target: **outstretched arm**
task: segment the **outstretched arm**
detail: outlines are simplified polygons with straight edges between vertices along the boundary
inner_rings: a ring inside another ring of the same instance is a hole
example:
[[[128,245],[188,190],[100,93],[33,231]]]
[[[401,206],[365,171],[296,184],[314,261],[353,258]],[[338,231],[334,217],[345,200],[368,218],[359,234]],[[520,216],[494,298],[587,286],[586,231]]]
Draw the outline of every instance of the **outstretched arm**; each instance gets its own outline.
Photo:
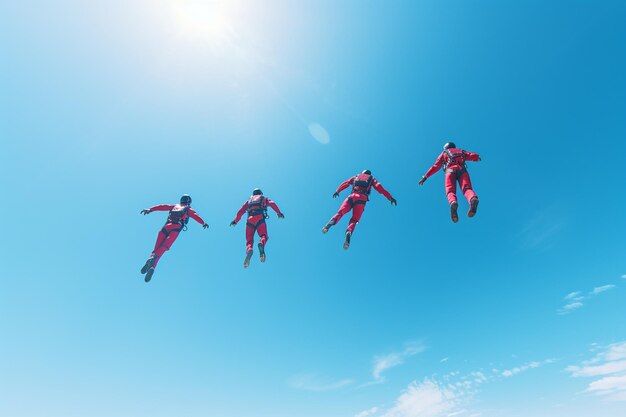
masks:
[[[471,161],[476,162],[481,160],[479,154],[467,151],[463,151],[464,153],[465,158],[467,161]]]
[[[375,179],[373,179],[372,186],[375,190],[387,198],[391,203],[395,205],[396,201],[386,189]]]
[[[207,227],[208,227],[207,223],[196,213],[194,209],[190,208],[189,208],[187,212],[187,213],[189,216],[190,217],[203,226],[207,225]]]
[[[248,207],[247,201],[246,201],[239,210],[236,215],[236,217],[231,224],[232,225],[236,224],[241,219],[243,215],[247,210],[247,205]]]
[[[147,209],[142,210],[141,213],[145,215],[151,213],[149,212],[158,211],[169,211],[174,208],[174,205],[162,204],[161,205],[157,205]]]
[[[437,172],[441,169],[445,160],[444,157],[444,153],[441,153],[433,165],[426,173],[426,174],[423,176],[427,178],[431,176]]]
[[[445,161],[444,157],[444,153],[441,153],[433,165],[424,175],[417,184],[422,185],[426,180],[428,178],[437,172],[441,169]]]
[[[333,197],[337,197],[341,191],[342,191],[347,188],[354,183],[354,177],[352,177],[347,180],[341,183],[334,194],[333,193]]]
[[[275,202],[268,198],[267,199],[267,205],[271,207],[277,214],[279,218],[283,218],[284,216],[280,210]]]

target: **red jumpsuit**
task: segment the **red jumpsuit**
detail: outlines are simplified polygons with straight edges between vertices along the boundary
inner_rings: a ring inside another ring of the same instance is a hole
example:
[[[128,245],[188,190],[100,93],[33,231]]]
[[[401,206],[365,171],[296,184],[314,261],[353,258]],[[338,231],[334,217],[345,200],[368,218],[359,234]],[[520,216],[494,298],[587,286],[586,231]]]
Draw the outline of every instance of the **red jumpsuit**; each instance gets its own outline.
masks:
[[[180,221],[173,221],[169,217],[166,223],[158,234],[154,249],[151,256],[153,257],[152,267],[156,267],[162,255],[171,248],[172,245],[176,240],[179,234],[185,226],[184,221],[189,217],[203,225],[205,224],[204,220],[189,206]],[[174,205],[162,204],[149,208],[149,212],[158,211],[170,211],[181,204]]]
[[[369,195],[371,188],[373,188],[389,200],[393,199],[389,192],[373,177],[371,179],[371,184],[368,189],[358,187],[354,187],[351,193],[344,201],[340,207],[338,212],[329,220],[328,225],[334,225],[346,214],[352,209],[352,216],[348,225],[347,230],[352,234],[364,211],[367,201],[369,201]],[[358,176],[355,176],[345,181],[337,188],[336,193],[339,193],[351,185],[353,185],[355,180]]]
[[[254,240],[255,230],[260,237],[260,243],[264,246],[268,240],[267,227],[265,220],[265,215],[267,206],[271,207],[279,216],[281,212],[275,202],[264,196],[261,196],[260,207],[256,206],[252,207],[251,202],[255,196],[253,196],[244,203],[237,213],[234,223],[237,223],[242,217],[244,213],[248,212],[248,215],[246,225],[246,253],[252,251]]]
[[[457,202],[456,189],[457,180],[465,197],[470,202],[472,198],[477,197],[476,193],[473,190],[469,174],[465,166],[465,161],[478,161],[480,158],[478,154],[455,148],[449,148],[440,154],[435,163],[426,173],[423,177],[427,178],[439,171],[443,167],[445,167],[445,189],[448,200],[450,204]]]

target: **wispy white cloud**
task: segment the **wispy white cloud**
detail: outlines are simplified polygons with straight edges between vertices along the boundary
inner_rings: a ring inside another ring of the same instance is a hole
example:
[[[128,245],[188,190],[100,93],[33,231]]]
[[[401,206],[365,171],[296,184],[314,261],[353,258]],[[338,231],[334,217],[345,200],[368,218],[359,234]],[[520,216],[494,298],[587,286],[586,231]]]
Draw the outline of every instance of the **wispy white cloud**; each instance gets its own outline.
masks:
[[[334,381],[325,379],[313,374],[303,374],[293,377],[289,382],[290,386],[297,389],[316,392],[337,390],[353,384],[353,379],[343,379]]]
[[[465,374],[456,371],[445,374],[439,377],[426,378],[420,382],[415,380],[401,393],[395,401],[394,405],[387,409],[381,408],[377,410],[381,417],[454,417],[458,416],[477,417],[482,414],[470,409],[472,400],[482,385],[499,380],[507,379],[524,371],[542,366],[542,365],[555,362],[557,359],[547,359],[542,361],[529,362],[506,371],[501,371],[497,369],[475,371]]]
[[[529,362],[520,366],[505,370],[499,373],[502,376],[508,378],[530,369],[534,369],[546,364],[554,363],[557,360],[553,359],[548,359],[541,361],[535,361]]]
[[[599,352],[592,359],[585,361],[580,365],[567,367],[566,371],[570,373],[572,377],[583,377],[600,378],[590,382],[587,388],[587,392],[600,396],[605,399],[616,401],[626,401],[626,341],[613,344],[603,348],[599,348]],[[598,346],[594,346],[594,350],[598,350]]]
[[[406,359],[419,353],[423,352],[426,348],[421,342],[409,342],[402,351],[378,356],[375,357],[372,371],[372,375],[375,381],[378,382],[384,381],[382,373],[391,368],[403,364]]]
[[[447,417],[453,415],[457,415],[459,411],[459,403],[463,394],[459,389],[451,385],[445,386],[430,379],[426,379],[422,382],[413,381],[407,388],[398,398],[393,407],[384,413],[381,417]]]
[[[576,301],[571,303],[566,304],[558,311],[560,315],[567,314],[584,306],[583,302],[577,301]]]
[[[616,286],[612,284],[605,285],[593,288],[592,290],[585,294],[580,291],[571,292],[564,297],[565,304],[556,312],[560,315],[564,315],[570,313],[583,307],[585,303],[589,298],[593,297],[610,290],[616,288]]]
[[[626,274],[622,275],[621,274],[621,278],[626,279]]]
[[[592,292],[591,293],[595,295],[612,289],[616,287],[615,285],[609,284],[610,285],[606,285],[594,288]]]
[[[591,365],[583,366],[579,367],[575,366],[568,367],[567,370],[575,377],[592,377],[604,375],[608,375],[612,374],[626,371],[626,359],[621,361],[614,361],[608,362],[598,365]]]
[[[375,414],[379,411],[379,407],[373,407],[371,408],[363,411],[355,415],[354,417],[366,417],[370,415]]]

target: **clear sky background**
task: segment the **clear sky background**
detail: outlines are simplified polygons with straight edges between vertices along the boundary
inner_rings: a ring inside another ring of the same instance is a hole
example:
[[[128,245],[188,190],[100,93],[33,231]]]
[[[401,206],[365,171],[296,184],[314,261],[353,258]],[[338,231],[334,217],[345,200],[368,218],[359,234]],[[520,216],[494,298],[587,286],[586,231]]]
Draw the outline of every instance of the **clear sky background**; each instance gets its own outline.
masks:
[[[0,241],[0,415],[16,417],[196,417],[577,417],[626,415],[626,177],[626,2],[620,1],[266,1],[70,1],[0,1],[0,179],[3,237]],[[483,157],[468,167],[481,202],[476,218],[466,218],[467,202],[461,198],[459,224],[451,223],[440,172],[418,188],[417,183],[449,139]],[[399,202],[396,208],[374,192],[348,251],[341,249],[347,217],[325,236],[319,231],[342,202],[331,197],[339,182],[368,168]],[[140,216],[141,208],[177,201],[184,192],[193,195],[193,206],[211,226],[207,231],[194,222],[164,257],[149,285],[139,272],[166,217],[163,212]],[[285,212],[286,219],[269,218],[268,262],[243,269],[245,225],[227,226],[254,187],[260,187]]]

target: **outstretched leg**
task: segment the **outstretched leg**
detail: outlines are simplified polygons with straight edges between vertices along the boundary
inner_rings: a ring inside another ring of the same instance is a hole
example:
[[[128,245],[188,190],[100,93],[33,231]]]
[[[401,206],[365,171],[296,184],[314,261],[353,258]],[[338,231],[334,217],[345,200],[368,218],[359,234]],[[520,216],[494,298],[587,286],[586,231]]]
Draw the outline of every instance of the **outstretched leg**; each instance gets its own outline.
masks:
[[[249,218],[247,223],[246,224],[246,253],[252,251],[253,246],[254,242],[254,237],[256,226],[253,222],[251,222],[252,218]]]
[[[257,227],[257,232],[260,238],[260,243],[258,244],[260,259],[261,262],[265,262],[266,257],[265,254],[265,247],[266,243],[269,238],[267,231],[267,225],[264,220],[259,223]]]
[[[445,188],[446,194],[449,204],[457,203],[456,189],[456,185],[457,179],[456,173],[452,172],[445,172]]]
[[[169,250],[171,246],[178,236],[180,230],[180,226],[176,224],[167,224],[158,232],[156,243],[151,255],[141,269],[141,273],[145,274],[149,272],[151,276],[158,263],[160,258],[165,251]],[[149,276],[146,281],[146,282],[150,280]]]
[[[163,229],[159,231],[154,248],[150,256],[145,263],[141,270],[141,274],[146,274],[149,268],[153,266],[153,264],[155,256],[155,252],[158,247],[162,245],[167,236]]]
[[[366,202],[361,200],[357,200],[354,204],[352,215],[349,224],[347,228],[347,232],[353,233],[355,228],[361,217],[364,211]]]
[[[476,213],[479,201],[478,197],[474,191],[471,182],[470,178],[469,173],[465,172],[459,177],[459,183],[466,199],[467,199],[470,205],[468,212],[468,217],[473,217]]]
[[[459,178],[459,184],[464,195],[469,203],[473,198],[477,198],[477,196],[473,189],[470,177],[468,172],[464,172]]]
[[[458,207],[458,203],[456,194],[456,190],[457,174],[454,172],[445,172],[445,186],[446,194],[448,201],[450,205],[450,210],[451,218],[454,223],[458,222],[458,215],[457,211]]]
[[[322,230],[323,234],[327,232],[329,228],[336,224],[339,220],[353,208],[353,200],[351,196],[350,196],[344,200],[337,213],[331,217],[326,226]]]
[[[354,203],[352,215],[348,226],[345,235],[344,249],[348,249],[350,245],[351,237],[357,224],[360,220],[365,208],[366,200],[355,200]]]
[[[156,267],[162,256],[165,252],[170,250],[171,247],[176,240],[179,235],[180,229],[176,229],[169,232],[159,247],[155,249],[154,253],[154,257],[152,267],[156,268]]]

